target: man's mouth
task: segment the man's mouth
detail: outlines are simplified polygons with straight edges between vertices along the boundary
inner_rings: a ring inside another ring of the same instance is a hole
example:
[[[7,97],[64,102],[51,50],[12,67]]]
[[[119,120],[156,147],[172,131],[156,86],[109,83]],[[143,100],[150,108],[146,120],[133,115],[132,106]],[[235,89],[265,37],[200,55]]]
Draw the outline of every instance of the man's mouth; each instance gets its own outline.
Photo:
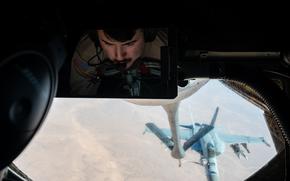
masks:
[[[125,64],[131,61],[129,60],[131,59],[126,59],[122,60],[121,61],[119,60],[111,60],[116,64]]]
[[[121,61],[119,60],[113,60],[114,64],[116,64],[116,65],[124,70],[129,68],[129,65],[131,61],[131,59],[126,59]]]
[[[116,68],[122,71],[126,70],[127,68],[128,70],[128,64],[129,64],[131,60],[130,59],[126,59],[121,61],[117,60],[113,60],[114,64],[118,67]]]
[[[112,60],[112,61],[116,66],[120,68],[124,71],[129,69],[132,68],[136,67],[139,61],[138,60],[140,59],[136,59],[134,62],[132,59],[125,59],[121,61],[119,60]]]

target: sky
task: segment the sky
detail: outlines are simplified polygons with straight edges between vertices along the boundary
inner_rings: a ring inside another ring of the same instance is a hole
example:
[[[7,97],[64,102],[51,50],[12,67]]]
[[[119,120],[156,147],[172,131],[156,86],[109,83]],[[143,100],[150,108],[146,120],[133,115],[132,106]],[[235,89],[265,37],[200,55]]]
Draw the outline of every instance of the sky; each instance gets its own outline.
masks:
[[[204,168],[196,164],[184,164],[180,170],[177,161],[172,158],[170,154],[155,136],[150,134],[142,135],[146,122],[153,122],[161,128],[169,128],[166,112],[159,106],[139,106],[120,99],[79,99],[55,98],[46,120],[32,141],[20,156],[15,160],[19,168],[36,180],[97,180],[136,180],[195,180],[198,176],[198,180],[206,180]],[[195,94],[181,102],[179,112],[180,123],[187,124],[194,122],[209,123],[217,106],[220,108],[215,127],[222,129],[225,133],[252,136],[263,136],[271,144],[270,148],[262,144],[249,145],[251,154],[247,155],[249,160],[237,158],[229,146],[227,146],[224,154],[218,156],[218,164],[221,180],[243,180],[267,163],[276,153],[272,140],[261,110],[233,92],[216,80],[211,80]],[[199,162],[200,155],[192,151],[188,151],[184,160]]]

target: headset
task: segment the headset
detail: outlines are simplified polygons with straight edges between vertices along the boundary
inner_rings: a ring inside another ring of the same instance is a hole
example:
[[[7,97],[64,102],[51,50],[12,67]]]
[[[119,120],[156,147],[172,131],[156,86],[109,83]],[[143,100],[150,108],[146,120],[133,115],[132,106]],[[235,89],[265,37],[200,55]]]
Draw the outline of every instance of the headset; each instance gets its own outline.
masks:
[[[145,42],[150,42],[154,41],[157,35],[159,30],[157,29],[149,28],[151,29],[144,29],[144,38]]]
[[[41,10],[24,8],[18,12],[17,17],[10,17],[8,21],[3,23],[4,32],[0,34],[1,40],[3,44],[0,55],[0,82],[1,86],[0,93],[0,142],[1,146],[0,153],[0,171],[7,166],[18,156],[29,143],[42,124],[50,107],[57,90],[57,73],[63,63],[66,56],[65,39],[65,32],[62,24],[56,11],[50,9],[46,11],[42,9]]]

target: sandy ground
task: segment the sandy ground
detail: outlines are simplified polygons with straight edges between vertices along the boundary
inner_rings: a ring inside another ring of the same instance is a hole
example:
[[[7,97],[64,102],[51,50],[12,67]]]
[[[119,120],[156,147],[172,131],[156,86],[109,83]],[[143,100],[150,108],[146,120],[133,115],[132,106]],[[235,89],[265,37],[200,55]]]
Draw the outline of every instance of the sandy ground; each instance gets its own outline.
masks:
[[[165,150],[165,146],[152,134],[143,134],[145,123],[151,121],[161,127],[168,127],[168,124],[165,113],[161,107],[155,107],[137,106],[121,100],[112,100],[104,99],[100,100],[92,99],[55,99],[52,107],[46,120],[39,131],[25,150],[15,161],[17,166],[34,180],[39,181],[47,180],[62,181],[66,180],[73,181],[91,181],[95,180],[108,181],[155,181],[198,180],[203,181],[207,180],[205,173],[204,167],[194,163],[192,161],[199,162],[200,156],[197,152],[188,151],[181,167],[178,167],[178,162],[170,157],[170,152]],[[250,145],[252,154],[248,155],[249,160],[240,160],[236,157],[231,149],[227,146],[225,153],[217,158],[218,162],[220,175],[220,180],[226,180],[230,181],[243,180],[256,171],[273,157],[275,152],[273,147],[269,149],[263,145]],[[204,112],[211,117],[213,112],[211,109]]]

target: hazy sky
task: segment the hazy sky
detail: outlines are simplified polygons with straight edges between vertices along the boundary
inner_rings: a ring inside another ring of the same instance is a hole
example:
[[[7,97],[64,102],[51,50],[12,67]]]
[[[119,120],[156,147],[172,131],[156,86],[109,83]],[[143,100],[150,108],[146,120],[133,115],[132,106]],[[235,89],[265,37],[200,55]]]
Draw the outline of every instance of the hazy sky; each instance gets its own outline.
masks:
[[[205,172],[201,166],[194,164],[186,164],[180,169],[177,165],[177,161],[170,157],[170,153],[165,151],[159,140],[153,135],[142,135],[146,122],[155,122],[160,128],[169,127],[165,111],[159,106],[140,106],[118,99],[76,99],[56,98],[46,120],[33,140],[17,160],[17,165],[26,173],[36,180],[97,180],[120,180],[192,180],[197,177],[201,180],[207,180],[204,176]],[[211,80],[196,93],[181,103],[179,113],[181,123],[187,123],[198,122],[209,123],[217,105],[220,108],[216,123],[217,127],[223,129],[225,133],[252,136],[264,136],[273,147],[269,148],[262,144],[248,146],[251,152],[248,156],[249,160],[237,158],[228,145],[224,154],[218,157],[218,165],[222,180],[239,180],[244,179],[266,163],[276,154],[275,149],[261,110],[245,100],[215,80]],[[188,151],[185,159],[193,159],[198,163],[200,156],[197,152]]]

